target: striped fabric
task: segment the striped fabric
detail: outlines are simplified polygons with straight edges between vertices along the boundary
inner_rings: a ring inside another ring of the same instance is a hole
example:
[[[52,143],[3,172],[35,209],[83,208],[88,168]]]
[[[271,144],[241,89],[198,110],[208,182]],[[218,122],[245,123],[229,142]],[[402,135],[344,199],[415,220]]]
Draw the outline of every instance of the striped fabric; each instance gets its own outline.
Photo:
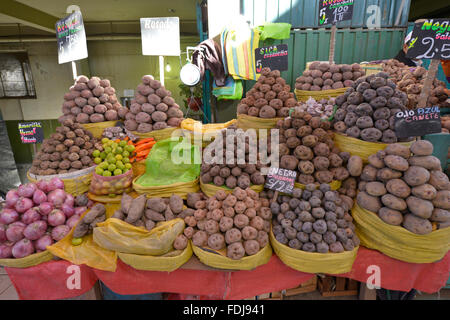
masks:
[[[226,59],[226,65],[229,76],[230,74],[234,79],[247,80],[257,80],[260,75],[256,73],[255,60],[255,49],[259,47],[259,42],[260,36],[257,30],[248,28],[247,32],[242,31],[238,32],[234,30],[225,30],[223,33],[225,39],[224,43]]]

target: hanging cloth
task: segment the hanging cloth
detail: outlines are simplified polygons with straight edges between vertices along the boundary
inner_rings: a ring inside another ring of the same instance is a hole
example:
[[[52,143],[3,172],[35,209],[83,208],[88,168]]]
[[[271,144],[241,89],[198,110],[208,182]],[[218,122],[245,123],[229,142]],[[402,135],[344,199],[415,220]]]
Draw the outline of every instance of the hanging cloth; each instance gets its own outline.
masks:
[[[192,63],[200,69],[201,77],[203,81],[205,70],[210,70],[214,77],[217,86],[221,86],[225,85],[226,78],[224,68],[222,62],[222,57],[220,45],[211,39],[207,39],[199,44],[196,49],[193,53],[192,58]]]

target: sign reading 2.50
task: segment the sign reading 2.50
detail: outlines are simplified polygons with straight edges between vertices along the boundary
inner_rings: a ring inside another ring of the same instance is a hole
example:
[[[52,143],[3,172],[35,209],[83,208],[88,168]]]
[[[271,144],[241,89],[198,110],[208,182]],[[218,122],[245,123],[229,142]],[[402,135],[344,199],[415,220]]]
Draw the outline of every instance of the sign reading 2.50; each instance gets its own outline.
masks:
[[[411,39],[407,53],[407,57],[415,59],[439,59],[446,60],[450,59],[450,19],[429,19],[421,20],[415,23]]]

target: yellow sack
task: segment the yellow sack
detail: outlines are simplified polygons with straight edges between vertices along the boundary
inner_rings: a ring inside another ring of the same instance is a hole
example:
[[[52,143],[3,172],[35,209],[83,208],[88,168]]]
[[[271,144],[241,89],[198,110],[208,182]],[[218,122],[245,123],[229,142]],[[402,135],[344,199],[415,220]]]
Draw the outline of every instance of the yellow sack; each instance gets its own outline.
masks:
[[[95,123],[91,123],[81,124],[83,128],[91,132],[95,138],[100,139],[102,138],[102,136],[104,129],[109,127],[113,127],[117,124],[117,120],[113,120],[115,121],[107,121]]]
[[[47,250],[45,250],[45,251],[29,255],[29,256],[22,258],[14,259],[16,258],[0,259],[0,266],[18,268],[26,268],[40,264],[49,261],[53,259],[53,255]]]
[[[365,71],[365,75],[367,76],[369,75],[378,73],[383,71],[383,68],[381,63],[379,64],[360,64],[361,68]]]
[[[84,236],[81,244],[77,246],[72,245],[73,232],[75,228],[71,228],[73,229],[61,240],[51,246],[46,248],[54,255],[60,258],[71,262],[78,265],[84,264],[90,267],[101,270],[115,272],[117,264],[117,256],[116,252],[104,249],[96,244],[93,240],[93,235],[91,234]],[[107,217],[112,215],[119,207],[119,205],[106,205],[106,213]],[[82,216],[82,219],[89,211],[88,209]]]
[[[242,130],[255,129],[270,129],[275,128],[278,121],[279,120],[283,120],[284,118],[283,117],[273,118],[264,118],[254,117],[244,114],[238,114],[237,117],[237,128],[244,129]]]
[[[175,183],[170,185],[162,186],[151,186],[145,187],[140,185],[136,183],[140,176],[133,180],[133,188],[137,193],[142,194],[146,194],[147,198],[154,197],[169,197],[175,194],[179,196],[184,199],[186,199],[188,193],[197,193],[200,189],[199,182],[199,178],[189,182],[183,182]]]
[[[138,132],[136,131],[132,131],[132,135],[133,134],[141,139],[150,138],[154,138],[156,142],[157,141],[164,140],[170,138],[177,128],[180,132],[179,133],[175,133],[174,136],[181,136],[181,132],[178,127],[169,127],[164,129],[159,130],[155,130],[145,133]]]
[[[185,130],[191,131],[193,134],[194,130],[199,130],[203,134],[210,133],[214,133],[230,126],[235,123],[238,120],[234,119],[224,123],[217,123],[203,124],[199,121],[192,119],[189,118],[182,121],[180,127]]]
[[[199,259],[202,263],[211,267],[219,269],[234,270],[250,270],[254,269],[259,266],[267,263],[270,259],[272,255],[272,249],[269,243],[265,247],[260,250],[257,254],[250,256],[246,256],[239,260],[236,260],[226,257],[226,248],[219,251],[213,250],[207,247],[203,249],[194,245],[192,245],[194,253]]]
[[[87,196],[88,196],[89,199],[95,202],[99,202],[105,204],[119,204],[121,203],[122,195],[118,195],[114,197],[104,196],[99,196],[88,192]],[[126,193],[128,194],[134,198],[138,196],[138,194],[137,193],[133,191],[134,192]]]
[[[339,89],[326,90],[318,91],[308,91],[295,89],[294,91],[296,96],[297,100],[301,102],[305,102],[311,97],[317,101],[324,99],[328,99],[330,98],[337,97],[345,93],[345,91],[349,88],[346,87]]]
[[[381,220],[376,214],[362,208],[356,204],[352,210],[352,215],[354,219],[356,228],[356,233],[360,239],[362,245],[368,248],[377,250],[395,259],[412,263],[431,263],[442,259],[450,249],[450,228],[446,228],[434,231],[425,235],[418,235],[413,233],[402,227],[390,225]]]
[[[142,161],[133,162],[132,165],[133,174],[133,178],[135,178],[145,173],[146,169],[146,164],[145,160],[140,160]]]
[[[118,219],[114,218],[110,218],[105,221],[98,224],[94,231],[93,236],[95,243],[104,248],[112,251],[133,254],[158,256],[169,252],[173,247],[173,243],[176,237],[183,232],[185,225],[184,220],[179,218],[163,222],[153,229],[149,231],[141,227],[137,227]]]
[[[171,272],[179,268],[188,261],[191,257],[193,253],[191,244],[188,241],[188,246],[183,250],[174,250],[160,256],[138,255],[134,254],[124,253],[118,252],[118,256],[125,264],[129,265],[135,269],[139,270],[152,271],[162,271]]]
[[[270,233],[270,242],[277,256],[288,266],[301,272],[312,273],[340,274],[350,272],[357,255],[358,247],[351,251],[347,251],[340,253],[318,253],[306,252],[294,249],[280,243],[276,239],[272,231]]]
[[[329,184],[332,190],[338,190],[341,186],[342,182],[337,180],[334,180]],[[295,182],[297,183],[294,183],[294,188],[305,189],[306,189],[306,185],[299,183]],[[318,185],[317,188],[319,187]]]
[[[76,196],[86,193],[89,189],[95,167],[96,166],[91,167],[86,169],[78,170],[77,171],[63,174],[46,176],[40,176],[32,174],[29,172],[27,172],[27,177],[29,181],[35,183],[39,180],[49,180],[55,177],[60,178],[64,183],[64,188],[66,192]]]
[[[232,193],[234,189],[231,189],[225,186],[220,186],[222,187],[217,186],[212,183],[210,183],[204,184],[200,179],[200,188],[203,193],[207,196],[210,197],[214,196],[216,192],[220,190],[224,190],[228,193]],[[258,193],[262,192],[264,189],[264,185],[252,185],[251,184],[250,189]]]
[[[344,135],[339,133],[335,133],[333,139],[336,147],[337,147],[343,152],[349,152],[352,156],[355,155],[361,157],[364,162],[367,162],[369,156],[381,150],[384,150],[388,145],[388,144],[376,142],[369,142],[358,139]],[[399,143],[409,147],[413,141],[409,142]]]

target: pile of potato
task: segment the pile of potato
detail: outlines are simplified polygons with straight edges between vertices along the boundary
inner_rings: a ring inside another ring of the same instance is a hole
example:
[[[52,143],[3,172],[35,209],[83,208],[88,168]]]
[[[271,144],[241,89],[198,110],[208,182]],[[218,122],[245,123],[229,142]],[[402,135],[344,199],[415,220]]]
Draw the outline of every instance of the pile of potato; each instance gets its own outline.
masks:
[[[104,205],[100,203],[95,204],[90,210],[77,225],[74,230],[73,237],[76,238],[80,238],[84,236],[93,232],[93,228],[95,228],[97,224],[106,220],[106,209]]]
[[[232,130],[222,130],[222,135],[224,144],[223,149],[223,156],[221,164],[213,160],[203,161],[201,168],[201,179],[202,183],[211,183],[220,187],[225,186],[231,189],[238,187],[245,189],[252,185],[261,185],[265,183],[265,179],[261,172],[261,168],[268,167],[256,160],[256,164],[252,164],[249,157],[251,151],[250,144],[250,140],[245,140],[245,136],[237,134],[235,130],[231,135]],[[217,138],[215,142],[211,143],[208,147],[214,148],[219,141]],[[229,158],[233,159],[233,163],[227,163],[227,154]],[[238,159],[246,160],[243,164],[238,164]],[[270,143],[267,150],[270,154]],[[205,159],[207,153],[204,151],[204,157]],[[253,156],[258,157],[257,153]]]
[[[195,208],[194,214],[186,217],[185,221],[188,227],[184,231],[184,235],[180,235],[176,241],[185,242],[189,239],[192,239],[193,245],[201,247],[208,247],[214,250],[221,250],[226,248],[226,256],[237,261],[246,255],[251,256],[257,253],[268,244],[269,240],[268,233],[271,227],[272,214],[269,207],[269,200],[260,198],[259,194],[248,188],[244,190],[238,187],[233,190],[232,194],[228,194],[224,191],[219,191],[212,197],[205,199],[203,194],[194,193],[188,194],[187,202],[189,207]]]
[[[93,137],[91,132],[84,129],[79,123],[74,123],[71,119],[67,119],[63,122],[63,126],[57,127],[55,133],[51,134],[50,138],[44,140],[41,149],[36,155],[29,173],[40,175],[50,175],[67,173],[91,167],[95,165],[91,156],[93,152],[96,148],[101,147],[101,144]]]
[[[308,184],[305,190],[299,189],[294,189],[291,196],[279,196],[276,201],[271,203],[270,207],[271,211],[274,216],[273,225],[273,232],[277,241],[292,248],[308,252],[329,253],[327,252],[338,253],[352,250],[359,245],[360,241],[355,232],[355,228],[352,217],[349,213],[352,203],[343,200],[337,191],[332,191],[328,184],[321,184],[318,190],[316,184]]]
[[[237,114],[246,114],[255,117],[264,118],[287,117],[289,114],[289,109],[295,107],[297,104],[294,94],[290,92],[291,88],[280,75],[280,71],[276,70],[271,71],[271,69],[266,67],[262,69],[260,77],[253,87],[246,94],[246,98],[242,99],[237,108]]]
[[[277,126],[280,136],[279,141],[280,167],[298,172],[297,179],[298,182],[305,185],[316,183],[320,184],[325,183],[330,183],[334,180],[345,180],[350,176],[349,172],[345,167],[350,157],[349,153],[340,151],[334,144],[333,139],[333,133],[330,129],[331,125],[330,121],[324,121],[319,117],[314,117],[304,111],[300,107],[296,107],[289,118],[277,121]]]
[[[400,141],[409,141],[413,138],[407,139],[398,139],[395,133],[395,115],[397,112],[407,110],[408,96],[403,92],[397,89],[395,83],[388,78],[388,74],[384,72],[380,72],[366,77],[362,77],[357,80],[352,87],[348,88],[345,94],[336,98],[336,102],[338,109],[334,115],[333,126],[336,131],[361,140],[372,142],[394,143]]]
[[[363,208],[376,213],[386,223],[397,226],[402,226],[413,233],[421,235],[431,233],[435,228],[440,229],[450,226],[450,185],[449,178],[442,171],[439,159],[431,155],[433,151],[433,146],[429,141],[420,140],[413,143],[410,148],[400,144],[392,144],[368,158],[369,164],[362,169],[359,186],[360,191],[357,196],[357,203]]]
[[[178,217],[183,218],[188,215],[192,215],[194,210],[190,209],[185,209],[183,199],[179,196],[174,194],[169,198],[153,198],[147,199],[145,195],[134,198],[124,192],[121,201],[121,207],[115,211],[112,217],[121,220],[138,227],[144,227],[149,231],[153,229],[159,221],[169,221]]]
[[[316,61],[310,64],[309,69],[304,71],[302,75],[296,79],[295,87],[297,90],[316,91],[338,89],[346,87],[352,87],[355,80],[366,74],[359,64],[355,63],[351,65],[344,65],[330,64],[326,62],[320,62]]]
[[[388,73],[391,78],[397,85],[398,89],[406,93],[408,97],[408,101],[407,108],[412,109],[418,108],[417,107],[419,96],[422,90],[425,79],[427,75],[427,70],[422,67],[408,67],[394,59],[391,59],[383,64],[383,70]],[[448,100],[448,95],[445,90],[446,86],[445,83],[435,78],[427,102],[427,107],[437,106],[442,107],[450,107]]]
[[[122,107],[118,110],[119,117],[124,120],[126,130],[142,132],[143,133],[164,129],[168,127],[179,127],[183,119],[183,113],[179,106],[171,96],[171,92],[165,89],[158,80],[155,80],[153,76],[149,75],[142,76],[142,83],[138,85],[134,98],[131,102],[130,108]]]
[[[71,88],[69,92],[64,95],[64,102],[62,108],[63,115],[58,119],[61,124],[68,118],[75,122],[80,123],[94,123],[108,121],[118,120],[118,111],[121,106],[115,94],[115,89],[111,85],[109,79],[101,79],[95,76],[90,79],[85,76],[79,76]]]
[[[445,116],[441,116],[441,119],[442,133],[450,133],[450,115],[443,115]]]

